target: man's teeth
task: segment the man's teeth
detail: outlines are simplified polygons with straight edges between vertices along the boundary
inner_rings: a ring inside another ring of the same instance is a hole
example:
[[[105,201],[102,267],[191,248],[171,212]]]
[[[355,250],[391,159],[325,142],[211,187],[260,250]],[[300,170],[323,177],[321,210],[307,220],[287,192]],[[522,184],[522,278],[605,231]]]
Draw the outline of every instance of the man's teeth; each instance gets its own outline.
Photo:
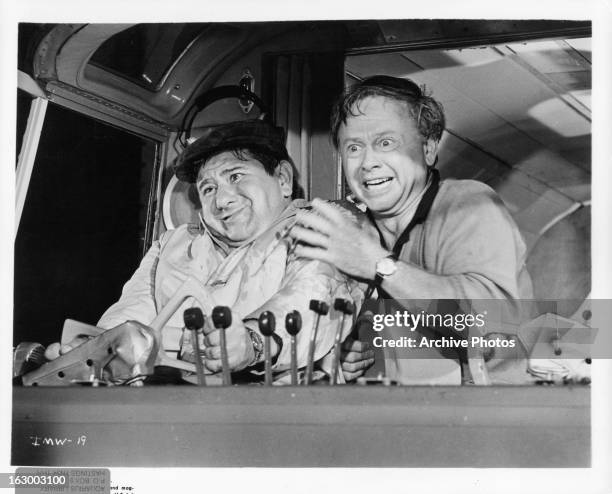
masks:
[[[387,182],[391,180],[391,178],[381,178],[377,179],[367,180],[364,182],[366,187],[380,185]]]

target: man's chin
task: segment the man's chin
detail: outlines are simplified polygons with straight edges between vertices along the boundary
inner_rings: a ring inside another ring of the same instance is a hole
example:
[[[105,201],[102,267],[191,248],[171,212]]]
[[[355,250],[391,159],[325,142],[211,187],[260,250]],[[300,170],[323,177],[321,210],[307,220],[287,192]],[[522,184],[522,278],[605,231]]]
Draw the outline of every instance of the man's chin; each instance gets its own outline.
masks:
[[[231,233],[226,235],[224,240],[227,244],[232,245],[240,245],[249,242],[254,236],[241,233]]]
[[[238,227],[226,229],[222,237],[226,237],[225,238],[224,242],[231,246],[237,246],[242,245],[251,241],[257,237],[257,233],[254,229],[245,227]]]
[[[211,235],[219,241],[229,246],[235,246],[243,244],[249,241],[253,236],[243,227],[234,226],[229,228],[215,228],[208,224],[208,230]]]
[[[394,204],[391,200],[390,202],[388,197],[367,197],[362,201],[373,214],[377,214],[384,215],[389,212],[393,209]]]

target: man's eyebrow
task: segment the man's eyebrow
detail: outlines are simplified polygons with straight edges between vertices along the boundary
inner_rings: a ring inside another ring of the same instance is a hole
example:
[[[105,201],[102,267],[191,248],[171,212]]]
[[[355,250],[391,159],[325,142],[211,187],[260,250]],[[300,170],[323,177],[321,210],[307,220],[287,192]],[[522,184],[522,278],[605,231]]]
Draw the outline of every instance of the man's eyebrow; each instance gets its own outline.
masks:
[[[397,135],[397,131],[390,129],[384,130],[372,135],[375,140],[379,139],[384,136]],[[352,142],[362,143],[366,140],[361,137],[355,136],[348,136],[343,139],[339,143],[343,145],[347,143]]]
[[[212,177],[208,177],[204,178],[198,178],[196,181],[196,186],[200,186],[202,184],[212,181]]]
[[[245,166],[246,165],[239,164],[224,170],[220,172],[220,176],[225,176],[239,170],[244,170]],[[200,184],[205,183],[209,181],[212,181],[214,179],[211,177],[204,177],[206,178],[201,178],[195,182],[197,183],[195,184]]]
[[[348,143],[363,143],[363,139],[359,137],[353,136],[348,136],[344,138],[340,141],[341,146],[342,145],[344,145]]]
[[[235,166],[234,166],[231,168],[226,169],[221,172],[220,175],[224,176],[232,173],[236,171],[243,170],[245,167],[245,165],[240,164]]]
[[[389,135],[394,136],[398,134],[398,132],[394,130],[388,129],[390,130],[384,130],[373,135],[375,136],[372,136],[376,139],[378,139],[382,137],[391,136]]]

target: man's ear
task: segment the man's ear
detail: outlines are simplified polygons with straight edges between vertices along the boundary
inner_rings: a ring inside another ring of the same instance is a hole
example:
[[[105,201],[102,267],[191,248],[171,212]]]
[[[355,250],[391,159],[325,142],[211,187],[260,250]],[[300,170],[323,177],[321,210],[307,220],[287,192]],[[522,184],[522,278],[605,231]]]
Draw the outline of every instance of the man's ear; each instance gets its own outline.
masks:
[[[282,160],[276,168],[275,175],[279,180],[283,197],[288,198],[292,197],[293,191],[293,169],[291,165],[288,161]]]
[[[439,146],[439,142],[429,137],[423,144],[423,150],[427,166],[433,166],[436,162],[437,155]]]

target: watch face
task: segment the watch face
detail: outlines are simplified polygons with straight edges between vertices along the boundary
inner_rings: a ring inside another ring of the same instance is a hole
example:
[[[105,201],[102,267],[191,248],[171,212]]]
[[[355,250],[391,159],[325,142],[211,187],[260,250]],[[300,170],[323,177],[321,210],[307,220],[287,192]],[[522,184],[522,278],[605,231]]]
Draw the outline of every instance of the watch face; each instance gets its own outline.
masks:
[[[397,269],[396,261],[388,257],[378,261],[376,267],[376,271],[379,275],[384,277],[392,275]]]

